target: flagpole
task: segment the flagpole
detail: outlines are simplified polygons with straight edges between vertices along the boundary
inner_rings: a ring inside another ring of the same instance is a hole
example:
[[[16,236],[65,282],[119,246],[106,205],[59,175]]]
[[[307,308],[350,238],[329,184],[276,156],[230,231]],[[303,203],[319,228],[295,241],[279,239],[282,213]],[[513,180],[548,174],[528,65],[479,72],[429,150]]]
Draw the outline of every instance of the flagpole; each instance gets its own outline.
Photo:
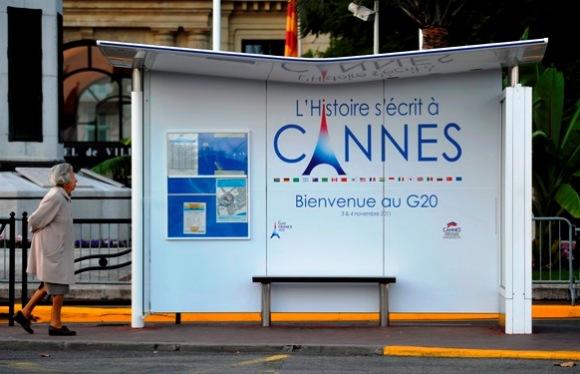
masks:
[[[296,34],[297,42],[297,57],[300,57],[302,54],[302,40],[300,37],[300,19],[297,12],[296,16],[297,20],[297,30]]]
[[[373,53],[375,54],[379,54],[379,0],[375,0],[374,3],[374,20],[373,41]]]
[[[221,0],[213,0],[213,17],[212,21],[213,25],[212,32],[212,50],[216,51],[220,51],[221,37]]]

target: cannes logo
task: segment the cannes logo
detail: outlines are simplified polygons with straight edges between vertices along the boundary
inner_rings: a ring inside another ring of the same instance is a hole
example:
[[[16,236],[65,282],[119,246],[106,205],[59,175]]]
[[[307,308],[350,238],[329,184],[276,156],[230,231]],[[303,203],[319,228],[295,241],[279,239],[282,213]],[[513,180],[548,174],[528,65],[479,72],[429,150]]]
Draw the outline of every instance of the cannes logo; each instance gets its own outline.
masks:
[[[331,146],[330,137],[328,130],[326,115],[325,110],[322,109],[320,129],[317,142],[312,156],[307,166],[302,175],[310,175],[314,168],[320,165],[328,165],[334,168],[339,175],[344,175],[346,174],[342,168]],[[305,131],[302,127],[295,124],[287,124],[278,130],[274,138],[274,149],[277,156],[283,161],[289,163],[296,163],[301,161],[306,157],[304,153],[297,157],[292,159],[283,155],[277,147],[280,135],[285,131],[289,129],[296,129],[304,135]],[[324,99],[323,101],[323,108],[326,107]]]
[[[458,223],[450,220],[442,230],[444,234],[444,239],[458,239],[462,237],[460,235],[462,230]]]

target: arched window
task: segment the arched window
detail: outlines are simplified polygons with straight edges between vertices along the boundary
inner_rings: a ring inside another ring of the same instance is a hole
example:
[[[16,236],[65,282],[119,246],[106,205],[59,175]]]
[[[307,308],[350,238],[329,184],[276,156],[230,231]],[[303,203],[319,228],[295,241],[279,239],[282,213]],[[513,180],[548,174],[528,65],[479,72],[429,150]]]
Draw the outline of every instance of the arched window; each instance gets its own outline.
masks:
[[[64,98],[62,118],[59,131],[60,142],[119,142],[130,137],[130,99],[131,81],[130,72],[112,67],[103,56],[93,40],[82,40],[65,44],[63,60],[63,94]]]

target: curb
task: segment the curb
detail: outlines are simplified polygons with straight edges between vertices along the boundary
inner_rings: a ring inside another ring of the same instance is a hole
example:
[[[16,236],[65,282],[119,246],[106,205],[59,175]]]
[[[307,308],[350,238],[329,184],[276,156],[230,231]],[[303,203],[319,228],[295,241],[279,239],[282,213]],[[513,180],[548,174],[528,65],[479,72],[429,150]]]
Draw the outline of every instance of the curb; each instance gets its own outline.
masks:
[[[281,345],[261,344],[247,345],[236,345],[204,344],[139,342],[98,341],[100,342],[79,341],[29,340],[12,340],[10,341],[0,341],[0,350],[34,350],[38,349],[49,350],[89,351],[93,350],[110,351],[144,351],[187,352],[234,353],[289,353],[309,355],[352,356],[375,356],[382,355],[383,346],[339,346],[317,345],[297,345],[291,344]]]
[[[447,358],[517,359],[524,360],[580,360],[580,351],[509,350],[505,349],[477,349],[411,346],[358,346],[336,345],[300,345],[288,344],[274,345],[270,344],[238,345],[203,344],[174,343],[100,341],[96,342],[67,340],[63,341],[45,340],[13,340],[9,341],[0,341],[0,350],[56,350],[89,351],[97,350],[104,351],[144,351],[225,353],[289,353],[305,355],[354,356],[418,357]]]

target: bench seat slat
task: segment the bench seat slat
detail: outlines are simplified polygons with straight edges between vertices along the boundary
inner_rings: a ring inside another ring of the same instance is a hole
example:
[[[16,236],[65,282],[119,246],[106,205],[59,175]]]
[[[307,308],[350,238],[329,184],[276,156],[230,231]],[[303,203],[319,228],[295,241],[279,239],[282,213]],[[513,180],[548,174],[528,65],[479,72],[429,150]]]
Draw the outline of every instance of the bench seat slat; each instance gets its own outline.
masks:
[[[384,277],[362,276],[253,276],[252,279],[254,283],[274,283],[278,282],[293,283],[379,283],[383,284],[396,283],[396,277]]]

